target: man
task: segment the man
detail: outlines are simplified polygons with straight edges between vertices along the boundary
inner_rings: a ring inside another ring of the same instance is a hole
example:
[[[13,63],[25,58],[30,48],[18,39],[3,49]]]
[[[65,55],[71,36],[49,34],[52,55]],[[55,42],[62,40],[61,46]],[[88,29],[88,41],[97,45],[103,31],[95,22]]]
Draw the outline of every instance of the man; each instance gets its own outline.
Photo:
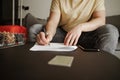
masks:
[[[104,0],[52,0],[51,8],[50,11],[50,15],[47,23],[45,27],[45,32],[42,32],[42,31],[37,34],[37,43],[42,45],[46,45],[50,43],[50,41],[54,41],[56,39],[56,35],[62,36],[58,38],[65,43],[64,44],[68,46],[73,45],[77,45],[77,44],[90,46],[94,48],[98,48],[102,50],[106,51],[110,53],[114,53],[115,51],[118,40],[118,30],[112,25],[105,25],[105,13]],[[35,27],[35,26],[36,25],[32,26]],[[59,30],[60,29],[62,30]]]

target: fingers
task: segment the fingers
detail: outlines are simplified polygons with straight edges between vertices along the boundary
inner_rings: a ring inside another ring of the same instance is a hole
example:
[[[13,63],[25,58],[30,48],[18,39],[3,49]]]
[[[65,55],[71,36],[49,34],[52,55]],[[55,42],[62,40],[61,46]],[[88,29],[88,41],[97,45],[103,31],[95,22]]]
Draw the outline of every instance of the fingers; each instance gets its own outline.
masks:
[[[67,34],[64,41],[64,44],[68,46],[72,36],[70,36]]]
[[[74,45],[76,45],[79,39],[79,36],[77,36],[73,44]]]
[[[76,45],[80,36],[80,35],[75,34],[77,35],[67,34],[64,41],[64,44],[68,46]]]
[[[37,43],[41,45],[47,45],[49,43],[49,39],[47,38],[46,37],[44,32],[40,32],[37,36]]]

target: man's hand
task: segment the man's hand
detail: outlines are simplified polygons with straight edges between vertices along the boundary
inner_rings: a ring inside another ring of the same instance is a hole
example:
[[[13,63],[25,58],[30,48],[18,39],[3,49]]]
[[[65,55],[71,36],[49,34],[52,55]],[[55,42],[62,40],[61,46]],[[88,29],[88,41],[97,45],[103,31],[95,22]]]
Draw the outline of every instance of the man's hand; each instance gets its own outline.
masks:
[[[44,32],[39,32],[41,33],[37,34],[37,43],[41,45],[45,45],[49,44],[52,39],[52,38],[48,33],[47,37]]]
[[[103,10],[99,11],[96,11],[94,12],[91,20],[87,22],[80,24],[75,27],[70,31],[68,32],[65,38],[64,43],[66,45],[76,45],[80,36],[82,32],[87,32],[95,30],[99,27],[100,27],[105,24],[105,11]]]
[[[65,45],[69,46],[76,45],[78,41],[80,36],[81,36],[82,30],[81,29],[82,25],[81,27],[80,25],[75,27],[70,31],[68,32],[65,38],[64,43]]]
[[[49,18],[45,28],[47,30],[45,32],[50,33],[46,35],[44,32],[41,32],[37,35],[37,43],[41,45],[45,45],[49,44],[56,32],[56,29],[58,25],[60,18],[61,15],[60,12],[50,12]]]

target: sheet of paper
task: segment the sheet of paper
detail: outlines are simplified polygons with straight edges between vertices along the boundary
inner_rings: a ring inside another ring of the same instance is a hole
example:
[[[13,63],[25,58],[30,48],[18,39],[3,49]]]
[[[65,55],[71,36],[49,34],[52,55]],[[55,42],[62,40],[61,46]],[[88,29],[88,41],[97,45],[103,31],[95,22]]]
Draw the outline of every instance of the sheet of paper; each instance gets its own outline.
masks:
[[[30,51],[72,51],[78,48],[76,47],[78,46],[65,46],[64,43],[51,43],[48,45],[42,46],[44,45],[38,45],[36,42],[35,44],[31,49],[30,47]]]
[[[63,66],[67,67],[71,67],[74,57],[70,56],[56,56],[47,63],[50,65]]]

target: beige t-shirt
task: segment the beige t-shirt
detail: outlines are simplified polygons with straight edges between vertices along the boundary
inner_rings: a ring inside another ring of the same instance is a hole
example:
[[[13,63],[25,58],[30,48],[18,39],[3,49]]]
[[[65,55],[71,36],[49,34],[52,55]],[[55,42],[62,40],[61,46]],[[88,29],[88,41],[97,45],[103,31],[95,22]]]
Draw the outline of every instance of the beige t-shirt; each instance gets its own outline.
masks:
[[[105,10],[104,1],[105,0],[52,0],[51,8],[50,10],[54,12],[60,12],[61,14],[60,25],[64,27],[62,28],[66,31],[69,31],[70,30],[77,25],[81,23],[87,22],[91,17],[93,13],[93,12],[103,10]]]

